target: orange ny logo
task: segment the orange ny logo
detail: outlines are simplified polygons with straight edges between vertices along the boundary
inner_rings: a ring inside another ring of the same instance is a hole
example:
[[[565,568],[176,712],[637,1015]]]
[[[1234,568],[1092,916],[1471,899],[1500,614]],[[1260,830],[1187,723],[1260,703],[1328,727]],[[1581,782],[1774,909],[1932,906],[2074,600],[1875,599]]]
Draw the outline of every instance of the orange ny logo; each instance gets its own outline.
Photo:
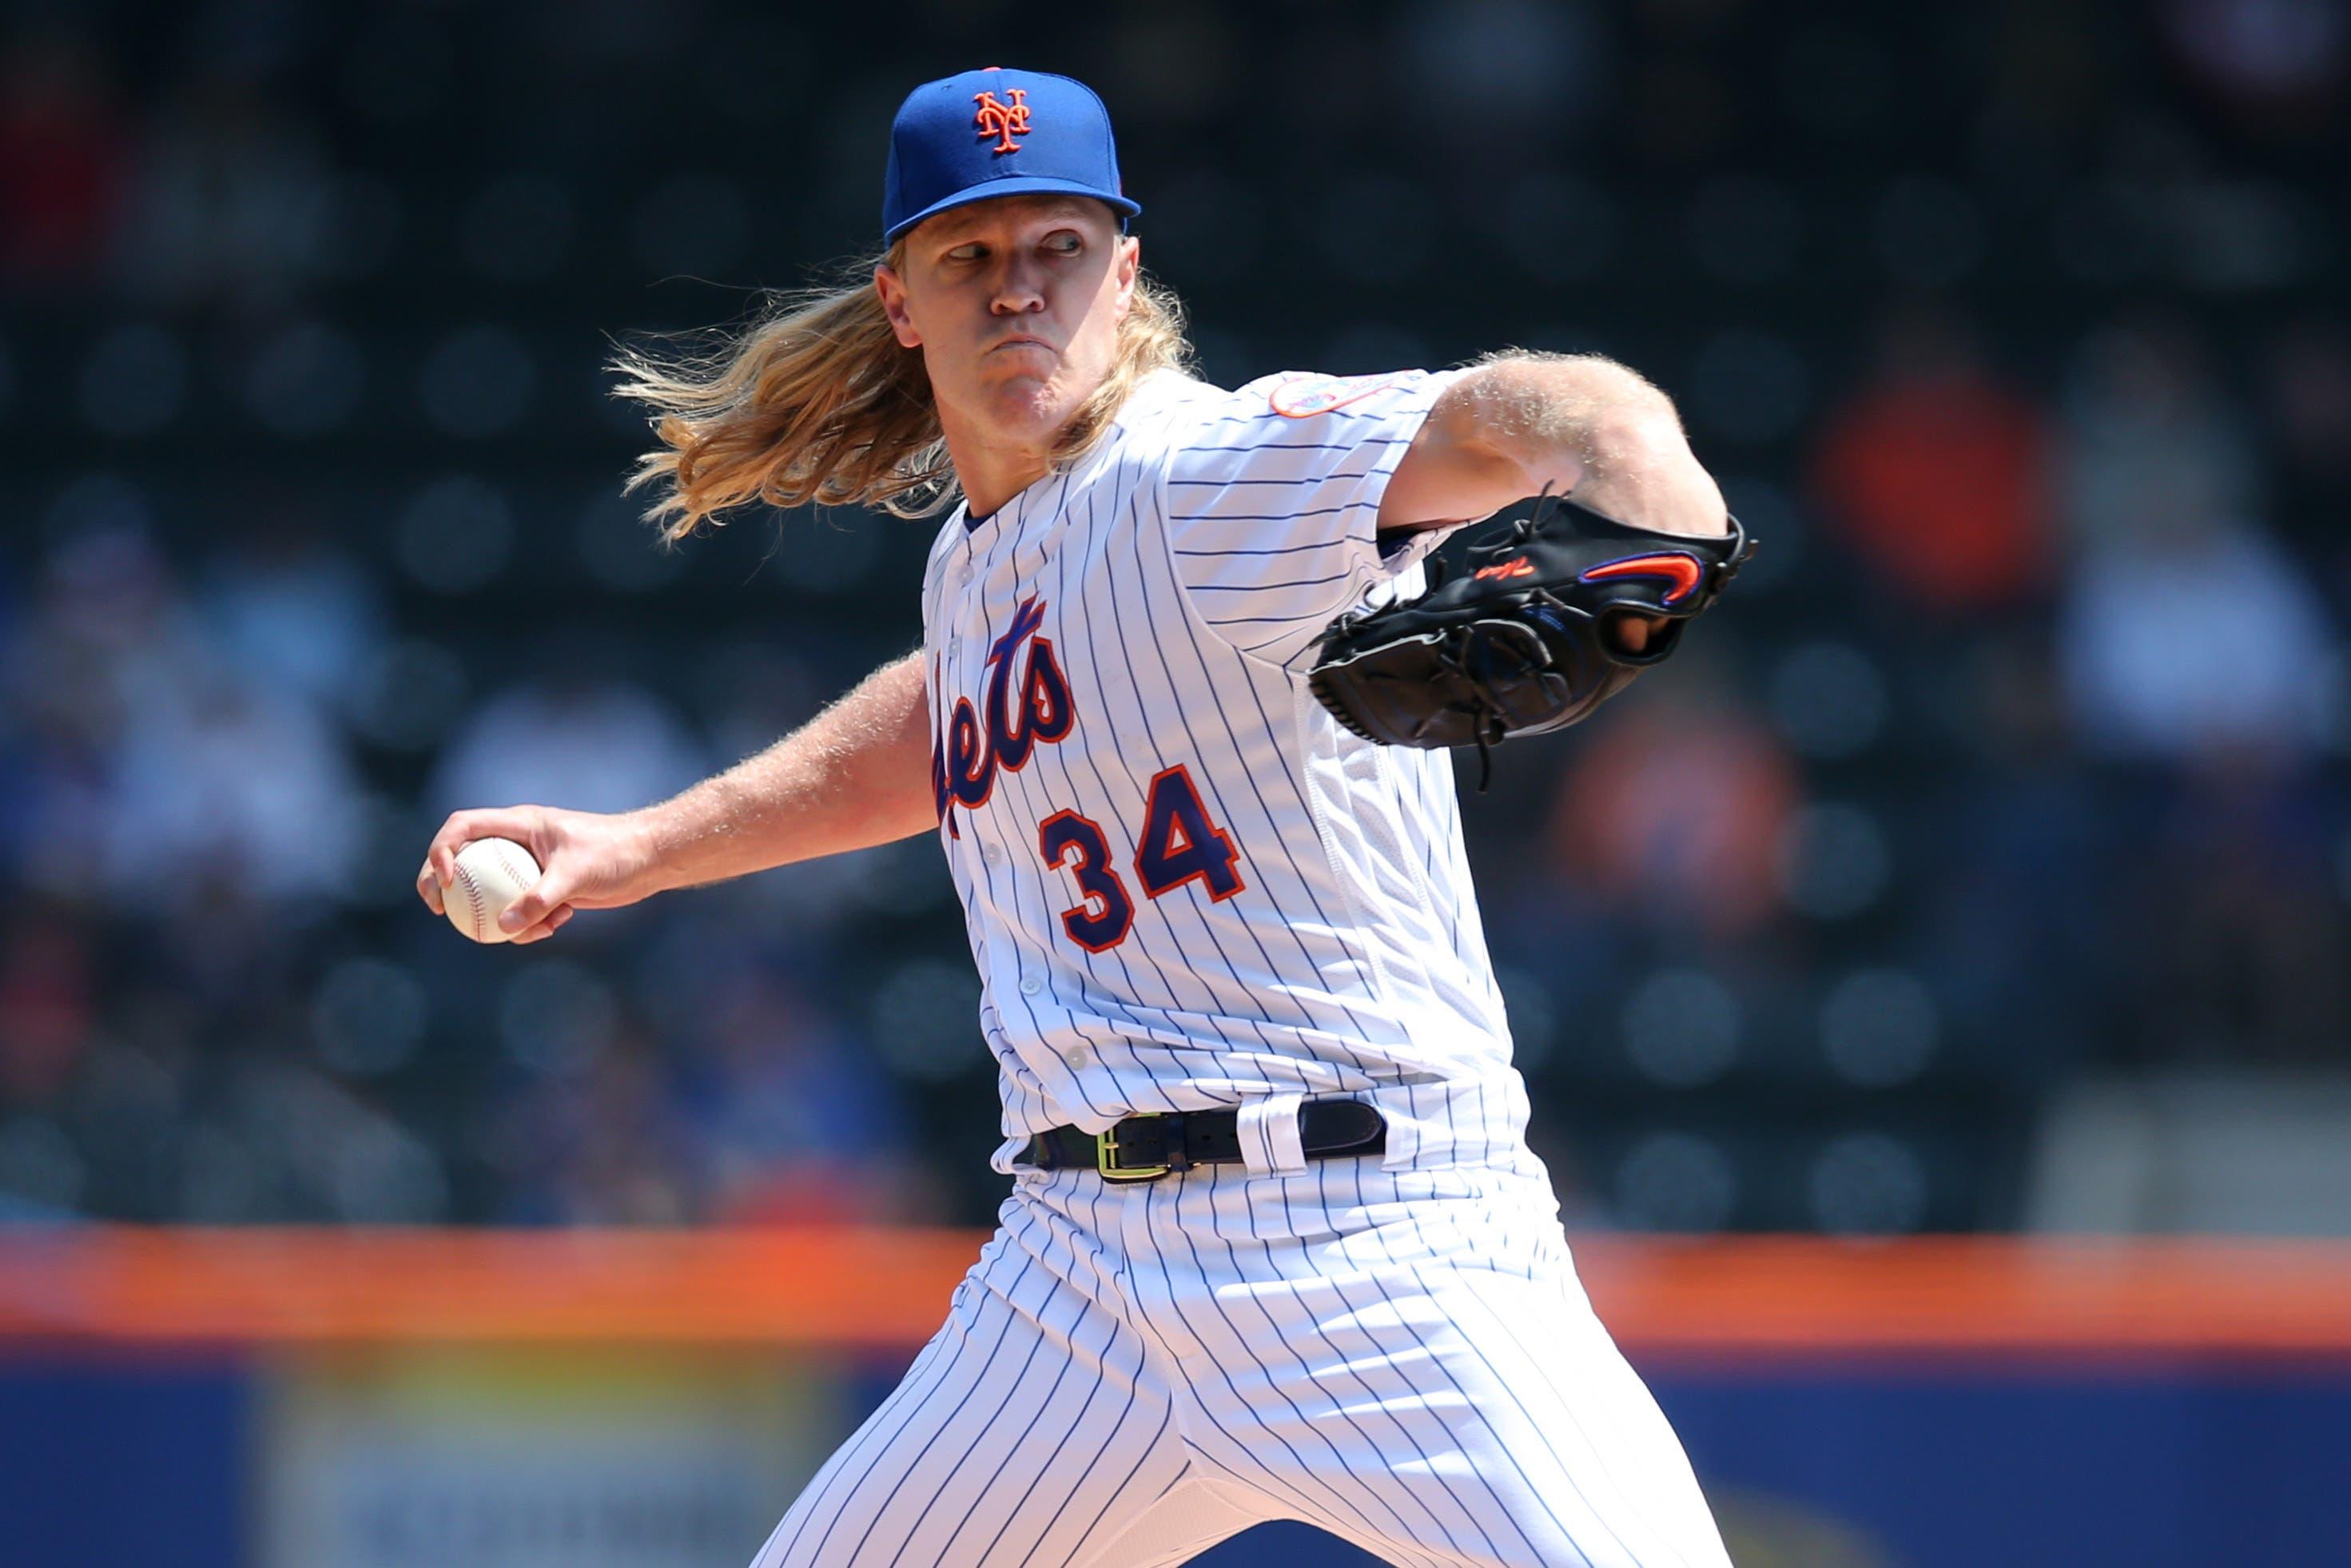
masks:
[[[1019,151],[1019,144],[1014,138],[1028,134],[1030,130],[1029,111],[1025,102],[1025,89],[1008,89],[1009,104],[999,101],[991,91],[984,91],[975,95],[977,133],[982,137],[993,136],[999,139],[991,151],[998,155]]]

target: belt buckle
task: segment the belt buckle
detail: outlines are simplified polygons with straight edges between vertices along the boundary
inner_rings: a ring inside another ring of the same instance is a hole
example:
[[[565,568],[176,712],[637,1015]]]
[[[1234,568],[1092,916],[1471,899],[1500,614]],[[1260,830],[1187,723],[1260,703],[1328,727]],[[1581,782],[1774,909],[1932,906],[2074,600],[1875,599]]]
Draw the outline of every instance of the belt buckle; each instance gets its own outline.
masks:
[[[1170,1173],[1169,1164],[1128,1166],[1118,1164],[1119,1147],[1115,1135],[1117,1124],[1109,1128],[1097,1136],[1097,1170],[1104,1181],[1117,1183],[1137,1183],[1156,1180]],[[1157,1119],[1166,1113],[1136,1113],[1126,1120]]]

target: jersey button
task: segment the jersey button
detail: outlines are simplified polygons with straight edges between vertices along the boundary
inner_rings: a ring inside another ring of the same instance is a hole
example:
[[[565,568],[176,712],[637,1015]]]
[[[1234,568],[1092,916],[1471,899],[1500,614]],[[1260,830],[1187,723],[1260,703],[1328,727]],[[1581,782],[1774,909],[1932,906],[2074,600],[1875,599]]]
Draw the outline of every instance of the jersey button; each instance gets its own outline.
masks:
[[[983,845],[981,852],[984,860],[990,865],[1000,865],[1004,859],[1004,852],[997,844],[992,842]]]
[[[1018,987],[1024,995],[1035,996],[1044,988],[1044,980],[1042,977],[1034,973],[1023,976]]]

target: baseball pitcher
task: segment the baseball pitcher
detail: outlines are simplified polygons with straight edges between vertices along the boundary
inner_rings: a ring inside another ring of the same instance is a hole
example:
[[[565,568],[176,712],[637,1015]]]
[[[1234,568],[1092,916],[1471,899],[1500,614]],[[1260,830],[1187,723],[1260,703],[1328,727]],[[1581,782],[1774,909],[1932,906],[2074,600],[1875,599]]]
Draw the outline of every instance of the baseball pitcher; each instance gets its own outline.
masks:
[[[1002,1221],[901,1385],[807,1486],[756,1565],[1175,1564],[1259,1521],[1303,1520],[1398,1564],[1725,1565],[1716,1527],[1675,1436],[1590,1309],[1573,1272],[1547,1176],[1522,1139],[1528,1113],[1465,859],[1450,750],[1571,723],[1662,656],[1737,568],[1745,543],[1663,393],[1604,359],[1499,354],[1461,371],[1275,375],[1230,392],[1192,377],[1176,301],[1143,274],[1103,104],[1068,78],[991,68],[918,87],[893,125],[879,257],[852,287],[789,300],[706,356],[623,355],[623,392],[652,409],[658,443],[635,475],[673,538],[749,502],[866,507],[941,521],[921,584],[924,643],[768,751],[664,804],[616,817],[529,806],[456,812],[434,839],[418,887],[434,907],[460,845],[493,834],[523,841],[545,873],[504,920],[518,942],[549,938],[578,912],[921,833],[935,833],[962,900],[1001,1089]],[[1449,530],[1541,495],[1532,518],[1486,525],[1461,571],[1433,585],[1425,556]]]

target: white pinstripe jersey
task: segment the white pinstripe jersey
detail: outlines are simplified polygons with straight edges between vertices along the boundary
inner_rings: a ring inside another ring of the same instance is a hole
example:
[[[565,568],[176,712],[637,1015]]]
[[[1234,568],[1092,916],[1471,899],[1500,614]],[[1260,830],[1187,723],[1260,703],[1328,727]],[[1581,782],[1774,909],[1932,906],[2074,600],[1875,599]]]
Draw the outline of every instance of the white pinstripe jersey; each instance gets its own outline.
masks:
[[[1391,1166],[1426,1152],[1515,1145],[1525,1113],[1464,853],[1449,753],[1380,747],[1347,734],[1315,702],[1301,674],[1312,641],[1332,616],[1370,593],[1416,591],[1432,531],[1383,555],[1374,534],[1382,491],[1449,374],[1413,371],[1383,378],[1270,377],[1229,392],[1168,371],[1146,379],[1092,454],[974,523],[960,507],[942,528],[925,573],[925,653],[942,836],[983,984],[982,1030],[999,1064],[1005,1114],[1000,1171],[1030,1133],[1070,1122],[1096,1132],[1134,1111],[1201,1110],[1276,1094],[1362,1093],[1389,1112]]]

